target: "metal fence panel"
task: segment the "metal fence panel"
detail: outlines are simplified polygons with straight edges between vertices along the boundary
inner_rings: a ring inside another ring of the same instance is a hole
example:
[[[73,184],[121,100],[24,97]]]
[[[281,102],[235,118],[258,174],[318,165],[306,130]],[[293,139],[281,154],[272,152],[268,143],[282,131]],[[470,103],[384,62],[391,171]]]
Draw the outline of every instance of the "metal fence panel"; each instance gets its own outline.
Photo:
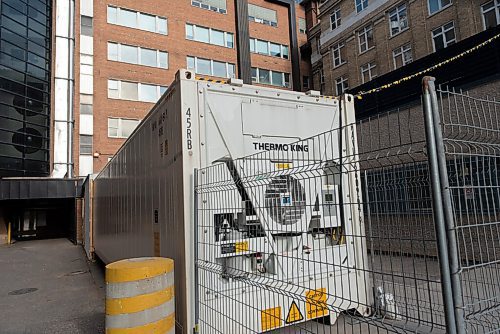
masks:
[[[202,333],[433,333],[455,332],[446,325],[455,315],[445,314],[448,308],[456,311],[457,323],[464,319],[467,332],[476,333],[499,332],[499,275],[500,271],[499,184],[500,122],[499,103],[490,99],[478,99],[446,89],[439,89],[439,107],[431,110],[439,116],[441,135],[433,144],[445,157],[445,167],[437,178],[431,174],[432,164],[422,104],[415,104],[355,122],[352,110],[342,109],[339,127],[297,143],[236,160],[226,159],[196,173],[197,322]],[[458,279],[460,301],[447,299],[442,289],[454,277]],[[445,240],[438,241],[436,225],[445,223]],[[450,198],[452,217],[446,215],[446,195]],[[449,259],[440,264],[443,246]],[[443,272],[443,268],[453,269],[454,260],[459,270]],[[444,190],[442,176],[446,176],[449,187]],[[444,207],[436,209],[436,202],[440,202]],[[441,198],[435,198],[437,188]],[[456,240],[452,246],[447,240]]]

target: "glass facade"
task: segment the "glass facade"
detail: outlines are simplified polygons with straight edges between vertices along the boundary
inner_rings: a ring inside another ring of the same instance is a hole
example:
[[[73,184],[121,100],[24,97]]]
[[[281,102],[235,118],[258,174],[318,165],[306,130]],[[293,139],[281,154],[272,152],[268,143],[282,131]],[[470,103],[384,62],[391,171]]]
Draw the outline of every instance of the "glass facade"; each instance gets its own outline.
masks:
[[[51,5],[51,0],[0,0],[0,150],[0,176],[44,176],[49,174],[50,101]]]

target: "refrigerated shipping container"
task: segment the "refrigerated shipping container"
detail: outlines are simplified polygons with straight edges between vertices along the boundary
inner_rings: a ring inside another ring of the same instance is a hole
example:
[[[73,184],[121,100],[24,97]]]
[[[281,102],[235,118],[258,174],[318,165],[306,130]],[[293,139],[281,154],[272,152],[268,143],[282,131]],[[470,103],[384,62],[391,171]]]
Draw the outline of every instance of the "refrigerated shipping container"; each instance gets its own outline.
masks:
[[[93,205],[94,218],[93,223],[95,253],[103,262],[107,263],[126,258],[146,256],[160,256],[172,258],[175,262],[175,307],[177,332],[190,333],[196,325],[195,310],[198,302],[195,291],[203,288],[196,285],[195,253],[196,249],[196,214],[194,187],[194,176],[195,170],[265,151],[272,150],[339,127],[340,103],[344,117],[353,120],[354,110],[352,97],[341,102],[337,99],[321,97],[317,95],[243,84],[240,80],[231,80],[228,84],[196,80],[193,71],[180,70],[172,84],[116,154],[95,179]],[[263,331],[257,320],[245,317],[234,320],[242,323],[249,321],[244,327],[253,332]],[[331,285],[339,284],[339,279],[349,281],[349,274],[340,274],[332,279]],[[358,251],[366,252],[362,244],[345,245],[346,255],[351,247],[358,247]],[[359,295],[360,304],[367,305],[370,296]],[[220,279],[229,289],[231,283]],[[230,332],[230,329],[221,328],[220,332]],[[210,215],[203,219],[214,220]],[[329,277],[319,277],[324,281]],[[258,307],[249,305],[249,309]]]

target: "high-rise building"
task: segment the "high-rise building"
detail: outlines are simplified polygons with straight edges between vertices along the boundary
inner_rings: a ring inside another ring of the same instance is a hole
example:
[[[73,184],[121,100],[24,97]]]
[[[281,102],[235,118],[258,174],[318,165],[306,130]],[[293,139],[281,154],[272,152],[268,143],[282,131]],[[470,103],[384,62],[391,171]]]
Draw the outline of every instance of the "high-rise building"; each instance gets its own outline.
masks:
[[[449,0],[424,0],[408,1],[394,0],[386,1],[364,0],[306,0],[301,3],[306,9],[306,16],[308,20],[308,34],[311,56],[314,89],[320,90],[326,95],[337,95],[349,88],[354,88],[384,74],[400,68],[410,63],[465,39],[500,23],[500,2],[496,0],[468,1],[464,2]]]
[[[52,11],[50,2],[21,0],[0,0],[1,15],[0,28],[0,176],[48,176],[50,171],[50,118],[51,86],[51,51],[52,47],[51,28],[52,22],[51,15]]]
[[[243,79],[244,83],[253,83],[286,89],[309,90],[309,66],[307,61],[300,58],[299,47],[307,42],[303,7],[293,0],[196,0],[168,1],[87,1],[81,0],[76,10],[75,101],[74,146],[75,174],[82,175],[98,172],[113,155],[165,90],[179,68],[193,69],[199,76],[220,80],[235,78]]]

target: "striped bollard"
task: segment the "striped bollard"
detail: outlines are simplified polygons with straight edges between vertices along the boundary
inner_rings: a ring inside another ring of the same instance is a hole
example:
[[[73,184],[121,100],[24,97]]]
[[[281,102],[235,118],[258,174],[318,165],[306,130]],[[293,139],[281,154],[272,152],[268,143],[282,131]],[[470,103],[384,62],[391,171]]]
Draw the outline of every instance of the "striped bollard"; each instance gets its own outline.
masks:
[[[119,334],[166,333],[175,333],[174,277],[174,261],[168,258],[152,257],[146,257],[122,260],[106,265],[106,323],[106,334]]]

